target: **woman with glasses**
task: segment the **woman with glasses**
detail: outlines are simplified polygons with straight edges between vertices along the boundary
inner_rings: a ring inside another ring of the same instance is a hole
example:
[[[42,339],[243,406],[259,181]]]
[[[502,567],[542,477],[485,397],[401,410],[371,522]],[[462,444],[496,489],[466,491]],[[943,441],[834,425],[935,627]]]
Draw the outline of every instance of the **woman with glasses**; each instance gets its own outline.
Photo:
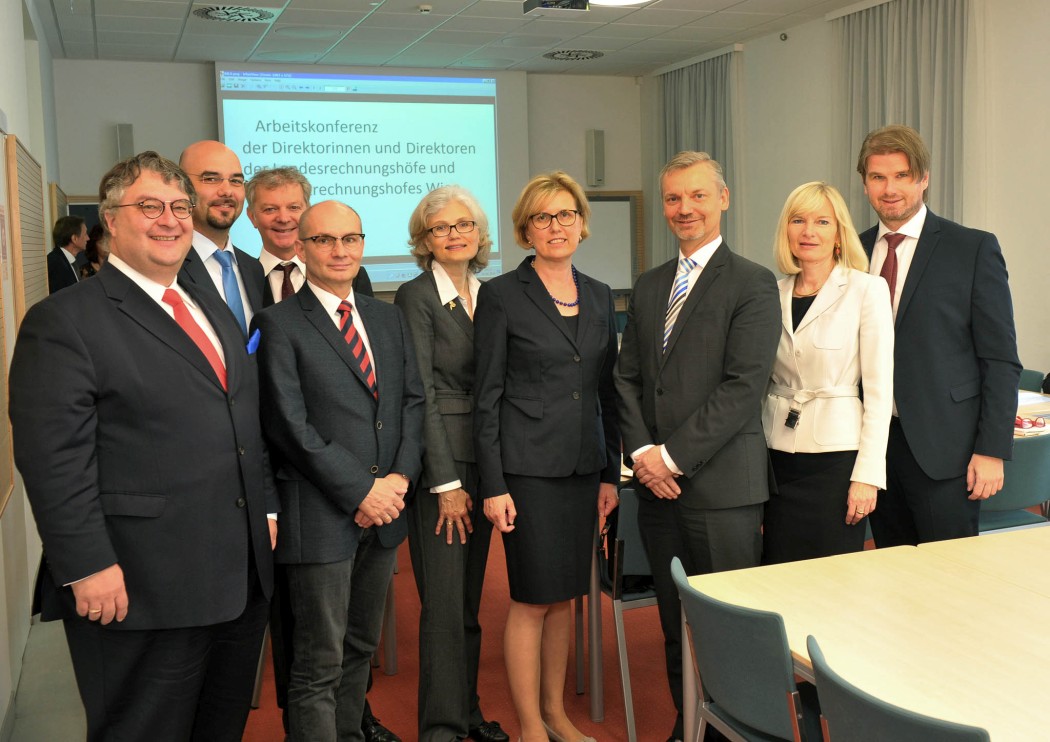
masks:
[[[783,319],[781,336],[763,411],[763,424],[777,485],[765,508],[763,562],[776,563],[863,550],[866,530],[863,521],[877,506],[877,491],[886,487],[886,448],[892,408],[893,350],[893,317],[887,281],[867,273],[868,262],[840,193],[825,182],[810,182],[793,190],[783,208],[775,236],[775,254],[780,270],[788,276],[779,282]]]
[[[564,172],[558,171],[535,177],[523,190],[511,214],[519,246],[535,251],[513,271],[488,281],[479,291],[475,337],[475,448],[481,479],[480,489],[486,515],[503,535],[511,597],[504,639],[504,652],[512,696],[525,742],[549,740],[589,741],[566,716],[563,699],[571,624],[570,600],[588,590],[592,540],[598,515],[606,516],[616,506],[620,464],[620,449],[612,374],[617,352],[613,299],[609,287],[577,271],[571,261],[580,242],[588,236],[589,205],[580,186]]]
[[[469,736],[480,742],[502,742],[508,739],[497,721],[486,721],[481,712],[476,688],[482,636],[478,615],[492,527],[475,509],[478,479],[472,436],[474,372],[473,317],[480,283],[475,274],[487,265],[491,242],[487,218],[475,198],[462,187],[451,185],[432,190],[420,201],[409,219],[409,244],[422,274],[399,287],[394,302],[403,309],[412,334],[426,397],[424,471],[408,513],[410,554],[422,608],[420,618],[420,667],[418,697],[418,740],[450,742]]]

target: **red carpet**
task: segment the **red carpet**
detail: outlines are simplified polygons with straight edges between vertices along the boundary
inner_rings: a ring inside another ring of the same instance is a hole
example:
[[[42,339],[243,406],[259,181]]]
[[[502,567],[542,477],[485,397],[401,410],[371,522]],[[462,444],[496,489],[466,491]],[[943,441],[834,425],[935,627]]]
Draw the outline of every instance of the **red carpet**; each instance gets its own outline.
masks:
[[[406,742],[416,739],[419,604],[406,542],[399,553],[399,574],[395,575],[398,673],[390,676],[376,667],[373,688],[368,697],[376,715]],[[629,611],[624,616],[630,664],[638,740],[642,742],[662,742],[667,738],[675,718],[664,671],[662,638],[655,606]],[[502,655],[502,637],[509,597],[502,542],[498,534],[494,534],[487,573],[481,620],[485,632],[478,688],[485,718],[498,720],[514,741],[519,730],[508,687]],[[590,721],[590,691],[576,696],[574,662],[570,655],[566,697],[567,711],[580,730],[602,742],[628,740],[610,599],[603,597],[603,636],[605,713],[603,722]],[[251,712],[244,737],[245,742],[281,742],[284,738],[280,714],[274,699],[272,668],[267,662],[259,710]]]

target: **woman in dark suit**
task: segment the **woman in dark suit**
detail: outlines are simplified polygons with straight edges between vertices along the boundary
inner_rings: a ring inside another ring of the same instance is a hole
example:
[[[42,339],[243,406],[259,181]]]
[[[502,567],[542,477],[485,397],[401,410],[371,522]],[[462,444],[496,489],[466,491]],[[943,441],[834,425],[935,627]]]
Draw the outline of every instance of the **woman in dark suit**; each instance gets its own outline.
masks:
[[[536,251],[513,271],[486,282],[479,292],[475,339],[476,380],[475,441],[485,514],[503,534],[511,596],[503,645],[510,686],[525,742],[549,740],[588,741],[565,714],[563,698],[571,623],[570,600],[588,590],[593,533],[598,515],[606,515],[616,506],[620,451],[612,373],[617,353],[613,299],[609,287],[575,270],[571,260],[580,241],[588,236],[589,206],[580,186],[562,171],[535,177],[521,193],[512,214],[518,245]]]
[[[422,273],[399,288],[394,302],[403,309],[412,334],[426,397],[424,472],[409,512],[409,547],[421,604],[418,739],[422,741],[453,742],[468,736],[479,742],[504,742],[509,739],[496,721],[485,721],[479,707],[477,679],[481,640],[478,615],[492,526],[485,518],[471,518],[479,482],[472,437],[474,370],[473,347],[473,315],[480,283],[475,274],[487,265],[491,241],[486,217],[474,197],[460,186],[446,186],[431,191],[420,202],[409,220],[410,246]]]

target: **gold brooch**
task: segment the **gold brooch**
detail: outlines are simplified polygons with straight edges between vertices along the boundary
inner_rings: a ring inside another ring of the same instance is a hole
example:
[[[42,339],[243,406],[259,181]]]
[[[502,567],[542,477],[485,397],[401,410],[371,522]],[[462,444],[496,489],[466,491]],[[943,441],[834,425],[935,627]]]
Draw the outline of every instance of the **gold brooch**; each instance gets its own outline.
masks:
[[[453,300],[449,302],[447,306],[451,310],[456,308],[456,304],[454,300]]]

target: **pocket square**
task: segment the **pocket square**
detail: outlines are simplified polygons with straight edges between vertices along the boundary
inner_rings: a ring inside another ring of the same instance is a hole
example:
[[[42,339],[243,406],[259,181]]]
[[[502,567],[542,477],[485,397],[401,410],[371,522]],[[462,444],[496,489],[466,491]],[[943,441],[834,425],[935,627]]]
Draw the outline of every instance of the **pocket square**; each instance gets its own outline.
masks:
[[[257,350],[260,342],[261,334],[260,330],[257,328],[252,334],[248,341],[246,348],[249,355],[254,354]]]

